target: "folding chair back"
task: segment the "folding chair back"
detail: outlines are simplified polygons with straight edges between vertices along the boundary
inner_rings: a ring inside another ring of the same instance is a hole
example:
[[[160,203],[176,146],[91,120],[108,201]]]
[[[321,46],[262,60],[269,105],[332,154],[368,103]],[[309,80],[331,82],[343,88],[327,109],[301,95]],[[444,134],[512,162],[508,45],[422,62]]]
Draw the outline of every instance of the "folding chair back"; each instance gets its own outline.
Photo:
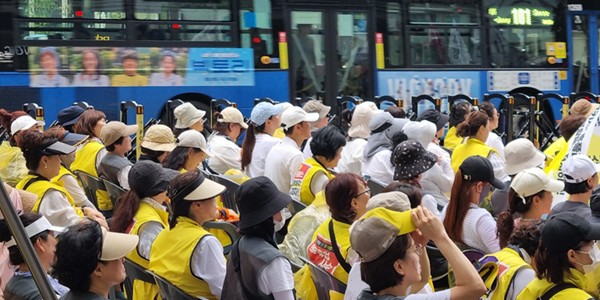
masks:
[[[102,180],[111,200],[114,209],[116,209],[118,203],[121,197],[126,191],[126,190],[119,186],[105,179],[102,179]]]
[[[317,266],[309,260],[305,258],[301,257],[301,259],[308,265],[311,275],[311,277],[315,285],[317,291],[318,299],[323,300],[330,300],[330,291],[333,291],[344,294],[347,286],[342,282],[321,268]]]
[[[72,171],[79,179],[82,184],[83,189],[86,195],[95,207],[98,207],[98,199],[96,193],[97,190],[101,190],[105,191],[106,189],[102,180],[96,177],[81,171]]]
[[[156,283],[152,275],[148,274],[146,271],[146,269],[134,262],[127,258],[125,258],[124,263],[125,268],[127,276],[124,282],[125,290],[128,297],[133,297],[133,284],[134,280],[139,280],[153,284],[157,284]]]
[[[224,247],[224,255],[228,255],[230,252],[234,243],[238,240],[240,236],[237,230],[236,226],[230,223],[221,221],[208,221],[203,223],[202,227],[206,229],[216,229],[224,231],[229,237],[231,241],[231,244]]]

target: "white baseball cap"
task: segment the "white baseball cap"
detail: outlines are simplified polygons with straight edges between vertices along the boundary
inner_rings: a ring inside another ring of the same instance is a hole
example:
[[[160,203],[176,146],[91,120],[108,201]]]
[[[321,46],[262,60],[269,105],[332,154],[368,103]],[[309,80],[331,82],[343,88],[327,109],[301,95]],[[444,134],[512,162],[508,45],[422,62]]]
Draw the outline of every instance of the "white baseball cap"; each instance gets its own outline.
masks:
[[[521,197],[528,197],[536,194],[542,191],[554,192],[555,193],[561,192],[564,188],[564,183],[560,181],[551,179],[545,174],[543,170],[537,167],[533,167],[519,172],[512,181],[510,187]]]
[[[11,135],[15,135],[18,131],[30,129],[32,127],[36,125],[42,126],[46,125],[44,121],[38,121],[34,119],[29,115],[24,115],[20,117],[19,117],[12,122],[11,124],[10,131]]]
[[[195,130],[190,129],[180,134],[178,138],[178,142],[177,146],[182,147],[187,147],[199,149],[203,151],[209,157],[213,157],[213,153],[208,150],[206,139],[204,137],[201,133]]]
[[[577,154],[569,157],[564,160],[562,166],[562,170],[564,177],[565,182],[570,183],[580,183],[587,180],[595,174],[600,172],[600,166],[596,164],[586,155]]]
[[[287,130],[295,125],[305,121],[308,122],[316,122],[319,118],[319,113],[308,113],[299,107],[291,107],[283,112],[281,119],[281,123],[283,128]]]

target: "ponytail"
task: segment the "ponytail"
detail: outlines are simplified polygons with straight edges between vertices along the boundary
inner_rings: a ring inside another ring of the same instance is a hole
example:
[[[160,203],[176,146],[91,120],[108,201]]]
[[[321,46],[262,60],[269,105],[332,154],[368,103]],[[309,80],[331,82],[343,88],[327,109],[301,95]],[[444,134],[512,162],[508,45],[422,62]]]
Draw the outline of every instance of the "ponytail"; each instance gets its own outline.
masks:
[[[514,223],[514,213],[522,214],[528,211],[531,207],[534,196],[542,197],[545,192],[543,190],[533,195],[526,197],[520,197],[514,189],[510,188],[508,195],[508,199],[509,207],[508,211],[503,212],[498,216],[497,223],[497,235],[499,239],[500,247],[503,248],[507,246],[509,239],[515,228]]]
[[[257,125],[253,122],[250,122],[245,138],[242,145],[241,152],[241,168],[243,172],[250,163],[251,163],[253,150],[255,146],[256,142],[256,135],[260,133],[264,132],[266,122],[261,125]],[[269,119],[273,118],[271,116]]]
[[[468,137],[475,136],[479,130],[480,126],[486,126],[489,121],[489,118],[485,112],[476,111],[468,114],[465,120],[457,126],[457,130],[456,132],[457,136],[462,137]]]
[[[112,218],[111,225],[111,230],[115,232],[128,233],[128,230],[139,207],[141,200],[137,192],[132,189],[123,194],[120,199],[119,203]]]

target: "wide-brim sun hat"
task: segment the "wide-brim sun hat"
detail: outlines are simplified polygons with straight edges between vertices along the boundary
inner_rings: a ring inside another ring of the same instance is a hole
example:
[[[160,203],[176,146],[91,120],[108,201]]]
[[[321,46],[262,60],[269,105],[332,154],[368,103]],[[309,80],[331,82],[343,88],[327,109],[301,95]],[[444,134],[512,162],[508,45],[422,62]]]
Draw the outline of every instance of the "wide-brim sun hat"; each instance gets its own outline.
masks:
[[[514,175],[524,170],[534,167],[540,166],[544,164],[546,157],[544,153],[538,150],[530,140],[524,138],[520,138],[514,140],[507,144],[504,150],[506,160],[504,168],[507,175]]]
[[[102,249],[100,257],[100,261],[113,261],[124,257],[132,251],[137,246],[139,239],[138,235],[127,234],[112,232],[107,231],[103,226],[102,228]]]
[[[408,140],[399,144],[393,151],[393,159],[395,167],[393,180],[400,180],[413,178],[425,172],[433,167],[437,161],[437,156],[434,154],[424,149],[420,142],[413,140]]]

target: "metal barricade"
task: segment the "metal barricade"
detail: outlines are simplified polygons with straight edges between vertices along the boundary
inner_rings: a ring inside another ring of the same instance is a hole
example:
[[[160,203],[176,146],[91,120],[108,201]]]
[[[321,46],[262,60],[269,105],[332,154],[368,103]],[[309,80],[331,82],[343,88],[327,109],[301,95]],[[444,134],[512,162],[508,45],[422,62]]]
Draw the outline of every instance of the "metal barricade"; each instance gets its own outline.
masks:
[[[411,97],[411,111],[408,115],[409,119],[415,121],[418,115],[418,108],[419,104],[423,101],[431,102],[434,106],[436,110],[440,111],[441,106],[441,102],[442,102],[440,98],[435,98],[429,95],[423,94],[422,95],[414,96]]]
[[[127,124],[128,120],[128,110],[131,108],[135,109],[136,117],[136,122],[138,129],[135,138],[134,137],[135,142],[135,146],[136,160],[140,158],[141,152],[141,144],[144,133],[144,109],[143,105],[138,104],[134,101],[122,101],[120,104],[120,118],[121,122]]]
[[[23,111],[24,111],[29,114],[38,121],[46,122],[44,120],[44,108],[35,103],[31,102],[33,103],[25,103],[23,106]],[[43,126],[41,126],[41,130],[43,131],[44,130]]]

